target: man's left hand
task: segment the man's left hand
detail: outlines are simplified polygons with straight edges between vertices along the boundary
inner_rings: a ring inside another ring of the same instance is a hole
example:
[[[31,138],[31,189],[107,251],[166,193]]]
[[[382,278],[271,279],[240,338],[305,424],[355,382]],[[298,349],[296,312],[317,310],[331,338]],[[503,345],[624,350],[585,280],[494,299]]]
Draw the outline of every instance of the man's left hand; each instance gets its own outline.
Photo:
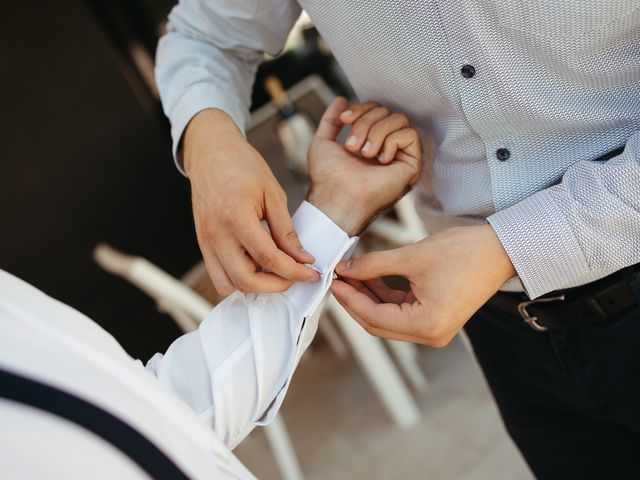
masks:
[[[420,138],[416,130],[410,128],[409,119],[402,114],[394,113],[373,102],[351,105],[344,97],[337,97],[324,113],[309,149],[309,165],[312,185],[307,199],[326,214],[341,228],[350,235],[358,234],[375,215],[392,205],[408,191],[420,177],[423,155]],[[351,127],[347,144],[342,146],[337,140],[338,134],[347,124]],[[425,155],[432,155],[434,142],[427,138]]]
[[[342,262],[335,271],[343,278],[333,282],[331,290],[337,299],[368,333],[379,337],[423,344],[438,348],[447,345],[474,313],[510,278],[516,274],[513,266],[493,229],[490,225],[446,229],[412,245],[386,251],[369,253],[348,262]],[[380,277],[391,275],[403,276],[410,282],[411,290],[407,292],[389,288]]]

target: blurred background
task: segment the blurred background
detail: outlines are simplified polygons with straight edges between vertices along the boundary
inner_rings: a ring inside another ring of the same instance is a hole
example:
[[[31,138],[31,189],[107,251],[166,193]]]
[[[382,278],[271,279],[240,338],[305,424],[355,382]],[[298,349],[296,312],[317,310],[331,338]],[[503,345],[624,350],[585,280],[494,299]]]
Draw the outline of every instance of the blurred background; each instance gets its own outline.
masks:
[[[165,293],[146,288],[142,280],[108,272],[93,259],[95,246],[105,243],[125,253],[144,258],[215,303],[217,299],[199,265],[200,257],[191,217],[188,182],[175,168],[171,153],[169,125],[162,112],[153,78],[154,50],[173,0],[66,0],[51,3],[25,0],[4,5],[4,25],[0,33],[2,112],[0,128],[4,150],[0,180],[0,266],[91,317],[117,338],[131,355],[144,361],[165,348],[187,328],[178,310],[162,300]],[[330,305],[316,341],[300,365],[283,408],[278,430],[256,430],[235,452],[259,478],[360,479],[528,479],[532,476],[505,432],[483,378],[463,337],[441,351],[379,342],[350,327],[335,306]],[[304,13],[280,56],[265,59],[255,82],[248,138],[268,160],[288,194],[292,212],[304,197],[307,181],[296,152],[304,142],[305,124],[312,128],[326,104],[336,94],[354,97],[347,80]],[[372,228],[364,244],[366,248],[382,248],[412,240],[420,230],[407,202]],[[384,394],[395,385],[397,394]],[[292,109],[298,120],[290,122]]]

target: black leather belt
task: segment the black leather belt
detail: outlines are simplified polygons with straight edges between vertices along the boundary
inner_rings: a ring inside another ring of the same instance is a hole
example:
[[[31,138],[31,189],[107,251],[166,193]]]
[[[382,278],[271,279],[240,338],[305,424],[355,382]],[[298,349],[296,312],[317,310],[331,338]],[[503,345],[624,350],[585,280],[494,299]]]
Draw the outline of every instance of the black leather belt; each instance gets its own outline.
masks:
[[[487,305],[506,313],[520,318],[535,331],[543,332],[549,330],[566,330],[604,322],[616,319],[633,308],[638,306],[638,302],[629,285],[629,280],[632,276],[640,282],[640,263],[622,270],[604,278],[583,286],[553,292],[533,300],[529,300],[524,293],[499,292],[488,301]]]

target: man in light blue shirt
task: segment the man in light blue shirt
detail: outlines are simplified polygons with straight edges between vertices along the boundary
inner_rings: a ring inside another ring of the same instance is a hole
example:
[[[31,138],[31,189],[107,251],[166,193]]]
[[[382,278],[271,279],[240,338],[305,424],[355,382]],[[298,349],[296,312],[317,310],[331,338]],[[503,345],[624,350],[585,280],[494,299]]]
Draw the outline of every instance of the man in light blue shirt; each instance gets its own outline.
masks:
[[[282,289],[313,274],[301,265],[309,260],[293,233],[281,190],[264,161],[240,135],[247,118],[253,75],[265,52],[277,53],[303,6],[331,49],[361,100],[375,100],[342,115],[345,123],[364,118],[345,147],[369,157],[367,123],[386,113],[386,108],[406,113],[426,143],[436,145],[426,156],[416,204],[431,237],[402,249],[364,256],[337,270],[352,282],[334,282],[333,292],[361,324],[373,335],[443,347],[477,311],[467,330],[511,434],[537,475],[558,478],[595,476],[604,463],[617,466],[622,477],[640,473],[640,418],[633,405],[639,404],[640,350],[627,340],[640,338],[639,290],[636,265],[640,260],[640,12],[636,1],[606,0],[580,3],[566,0],[412,0],[403,2],[306,0],[185,0],[171,14],[168,32],[158,49],[157,75],[164,108],[171,120],[176,159],[191,180],[199,240],[213,281],[220,291]],[[270,224],[272,239],[263,243],[232,219],[238,210],[246,213],[255,232],[262,218]],[[378,277],[390,274],[407,276],[413,287],[409,294],[387,290]],[[255,264],[243,265],[232,255],[219,255],[235,249],[238,257],[248,251]],[[268,267],[273,276],[257,278],[258,266]],[[234,213],[224,206],[231,197],[235,200]]]

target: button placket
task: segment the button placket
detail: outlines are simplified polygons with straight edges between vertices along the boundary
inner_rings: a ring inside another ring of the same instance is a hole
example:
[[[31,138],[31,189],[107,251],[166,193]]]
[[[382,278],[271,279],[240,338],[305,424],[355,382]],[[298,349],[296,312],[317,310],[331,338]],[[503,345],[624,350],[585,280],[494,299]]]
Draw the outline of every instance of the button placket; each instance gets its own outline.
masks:
[[[501,209],[513,183],[513,173],[510,161],[497,159],[497,150],[515,145],[516,139],[504,121],[505,115],[501,107],[503,100],[496,90],[501,66],[491,63],[493,57],[478,44],[477,25],[467,20],[473,16],[460,15],[460,12],[473,11],[476,7],[474,3],[461,0],[452,0],[444,2],[437,2],[450,50],[450,66],[455,75],[455,79],[452,83],[458,94],[459,108],[470,129],[485,146],[485,159],[489,172],[491,183],[490,197],[496,209]],[[468,76],[472,71],[468,67],[473,67],[473,74],[466,78],[462,71]],[[513,162],[512,150],[507,157]]]

